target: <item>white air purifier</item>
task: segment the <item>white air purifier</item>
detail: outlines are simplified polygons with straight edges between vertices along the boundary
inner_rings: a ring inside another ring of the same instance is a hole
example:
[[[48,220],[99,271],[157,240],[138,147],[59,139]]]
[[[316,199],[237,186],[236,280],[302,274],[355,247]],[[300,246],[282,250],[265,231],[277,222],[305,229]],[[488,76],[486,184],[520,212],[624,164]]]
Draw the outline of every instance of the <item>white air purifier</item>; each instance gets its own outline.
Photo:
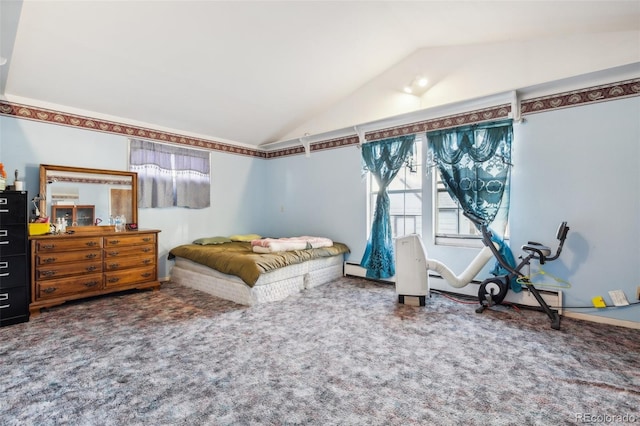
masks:
[[[396,291],[399,303],[420,306],[425,306],[426,302],[426,296],[430,296],[430,291],[428,279],[428,272],[426,266],[427,254],[420,236],[416,234],[411,234],[406,236],[396,238],[395,243],[396,272],[395,279]]]

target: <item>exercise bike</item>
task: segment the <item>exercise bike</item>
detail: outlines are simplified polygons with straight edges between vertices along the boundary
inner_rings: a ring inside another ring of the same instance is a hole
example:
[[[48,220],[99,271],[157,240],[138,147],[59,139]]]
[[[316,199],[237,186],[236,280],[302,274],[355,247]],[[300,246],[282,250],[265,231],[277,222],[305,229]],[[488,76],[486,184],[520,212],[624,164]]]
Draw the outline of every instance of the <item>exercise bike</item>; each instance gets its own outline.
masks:
[[[478,295],[480,306],[476,309],[476,313],[481,313],[486,309],[494,305],[502,303],[510,287],[510,283],[515,280],[531,292],[551,321],[551,328],[560,330],[560,316],[557,310],[551,308],[542,297],[534,284],[530,281],[529,274],[525,275],[522,271],[526,266],[529,273],[531,260],[537,260],[541,265],[559,258],[569,229],[566,222],[562,222],[557,229],[556,237],[559,241],[555,254],[551,257],[552,249],[537,242],[530,241],[520,248],[526,254],[519,256],[520,262],[515,266],[511,266],[500,252],[492,240],[492,234],[483,220],[471,214],[465,213],[467,217],[481,229],[483,244],[490,250],[500,265],[508,273],[484,280],[480,285]]]

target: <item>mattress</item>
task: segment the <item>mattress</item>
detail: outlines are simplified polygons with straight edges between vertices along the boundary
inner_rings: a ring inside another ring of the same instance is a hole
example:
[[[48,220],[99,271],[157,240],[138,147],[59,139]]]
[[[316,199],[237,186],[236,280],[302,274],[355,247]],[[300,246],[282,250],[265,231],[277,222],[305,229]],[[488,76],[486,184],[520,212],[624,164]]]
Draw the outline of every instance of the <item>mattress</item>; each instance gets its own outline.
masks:
[[[171,281],[185,286],[190,287],[239,304],[251,306],[257,304],[281,300],[291,295],[326,283],[342,276],[343,270],[344,254],[310,260],[305,262],[291,265],[261,274],[252,288],[236,276],[222,273],[203,265],[181,257],[176,257],[174,266],[171,271]]]
[[[223,273],[240,277],[249,286],[255,285],[260,275],[283,268],[287,266],[301,263],[318,258],[335,256],[349,252],[348,247],[342,243],[334,242],[332,246],[326,247],[320,247],[301,250],[283,251],[264,253],[257,253],[252,250],[252,242],[228,242],[230,243],[208,245],[184,244],[170,250],[168,258],[173,259],[179,257],[191,260]]]

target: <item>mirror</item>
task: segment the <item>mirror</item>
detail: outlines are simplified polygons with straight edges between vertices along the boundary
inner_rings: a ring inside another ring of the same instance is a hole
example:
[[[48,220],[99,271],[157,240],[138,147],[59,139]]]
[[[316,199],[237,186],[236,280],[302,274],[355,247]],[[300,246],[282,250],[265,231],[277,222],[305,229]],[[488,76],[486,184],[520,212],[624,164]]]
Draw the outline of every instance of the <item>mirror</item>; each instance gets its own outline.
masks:
[[[57,217],[65,217],[69,226],[111,225],[110,217],[124,216],[127,223],[137,223],[137,173],[131,172],[72,167],[40,164],[40,197],[39,208],[41,216],[49,216],[50,222],[55,223]]]

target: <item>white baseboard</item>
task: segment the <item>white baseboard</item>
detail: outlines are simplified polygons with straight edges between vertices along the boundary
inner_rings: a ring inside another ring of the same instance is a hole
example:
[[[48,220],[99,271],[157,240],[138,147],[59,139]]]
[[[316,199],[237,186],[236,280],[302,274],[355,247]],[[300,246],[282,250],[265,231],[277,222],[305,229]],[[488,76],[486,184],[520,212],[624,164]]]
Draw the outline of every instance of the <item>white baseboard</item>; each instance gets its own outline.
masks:
[[[443,278],[436,276],[429,276],[429,284],[431,289],[455,293],[475,297],[478,295],[480,284],[479,282],[473,282],[462,288],[456,288],[449,285]],[[519,292],[509,291],[505,297],[504,302],[522,306],[537,307],[541,306],[531,291],[524,288]],[[557,310],[559,314],[563,315],[562,304],[562,291],[550,291],[537,289],[543,300],[553,309]]]
[[[612,318],[569,311],[558,308],[558,312],[564,317],[635,329],[640,329],[640,322],[614,319]],[[449,285],[442,277],[430,276],[430,289],[444,291],[468,296],[477,297],[479,289],[479,283],[473,282],[462,288],[455,288]],[[505,298],[505,301],[521,305],[539,307],[538,303],[534,296],[525,289],[519,293],[510,291]],[[562,306],[562,291],[554,291],[538,290],[547,304],[553,308]],[[366,270],[357,264],[345,262],[344,269],[344,275],[357,277],[366,278]],[[394,277],[382,280],[392,283],[396,282]]]
[[[565,311],[564,316],[570,318],[611,325],[624,327],[634,329],[640,329],[640,322],[636,322],[632,321],[615,319],[612,318],[575,312]]]
[[[442,277],[430,275],[429,280],[430,289],[442,291],[466,296],[477,297],[480,283],[478,282],[473,282],[461,288],[457,288],[450,286]],[[530,291],[524,289],[518,293],[509,290],[505,298],[505,302],[511,303],[524,306],[537,307],[541,306]],[[558,310],[559,314],[563,314],[562,307],[562,291],[554,291],[538,290],[544,301],[551,307]],[[357,264],[345,262],[344,271],[345,276],[350,276],[366,278],[366,269]],[[394,276],[383,280],[391,283],[395,282]]]
[[[366,269],[362,267],[358,264],[353,263],[345,262],[344,267],[344,276],[351,276],[355,277],[366,278]],[[377,281],[385,281],[391,283],[395,283],[395,277],[389,277],[391,278],[380,279]]]

